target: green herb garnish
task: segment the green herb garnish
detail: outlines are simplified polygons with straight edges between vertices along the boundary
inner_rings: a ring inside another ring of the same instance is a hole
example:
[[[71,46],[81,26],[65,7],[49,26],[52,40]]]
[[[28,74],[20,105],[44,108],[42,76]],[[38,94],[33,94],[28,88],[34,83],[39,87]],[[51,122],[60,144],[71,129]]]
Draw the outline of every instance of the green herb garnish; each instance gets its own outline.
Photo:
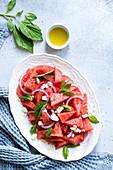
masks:
[[[25,15],[26,19],[30,20],[34,21],[33,20],[37,19],[36,15],[32,13],[26,13]]]
[[[67,146],[66,144],[67,148],[73,148],[79,146],[80,146],[80,144],[76,145],[72,144],[68,144]]]
[[[34,43],[33,44],[34,39],[36,41],[42,41],[43,39],[42,35],[41,30],[38,26],[32,23],[31,20],[34,20],[38,18],[34,15],[36,14],[29,13],[25,14],[26,20],[21,21],[21,20],[16,17],[19,16],[23,13],[23,10],[18,12],[16,12],[18,13],[14,15],[10,14],[7,14],[8,12],[14,8],[16,4],[16,0],[12,0],[8,3],[7,7],[7,11],[4,13],[0,13],[0,16],[2,16],[6,19],[8,20],[8,26],[9,30],[13,33],[15,40],[15,41],[19,47],[21,47],[27,50],[28,50],[33,53],[33,49]],[[18,27],[14,24],[13,23],[12,19],[10,18],[13,18],[19,21],[19,27]]]
[[[99,122],[95,116],[91,115],[90,117],[89,115],[89,119],[91,123],[95,123],[95,124],[99,123]]]
[[[47,73],[36,76],[31,77],[33,78],[38,78],[42,77],[46,75],[54,75],[54,70],[53,70],[49,72],[47,72]]]
[[[75,95],[75,94],[67,90],[67,87],[68,89],[71,85],[73,81],[68,82],[65,86],[64,83],[64,79],[62,82],[62,86],[60,90],[60,92],[61,92],[67,95]]]
[[[30,130],[30,133],[31,135],[36,134],[36,124],[32,126]]]
[[[71,111],[71,107],[64,105],[59,105],[64,108],[64,111],[69,112]]]
[[[53,128],[49,128],[46,133],[46,136],[47,138],[50,137],[50,136],[52,132]]]
[[[64,159],[68,159],[67,158],[69,154],[69,151],[67,147],[68,146],[65,146],[62,151]]]
[[[34,113],[36,121],[37,121],[40,116],[42,112],[43,109],[44,111],[44,109],[48,103],[44,101],[42,101],[38,103],[35,108]]]
[[[21,99],[28,100],[32,100],[32,96],[28,94],[25,95],[19,98]]]

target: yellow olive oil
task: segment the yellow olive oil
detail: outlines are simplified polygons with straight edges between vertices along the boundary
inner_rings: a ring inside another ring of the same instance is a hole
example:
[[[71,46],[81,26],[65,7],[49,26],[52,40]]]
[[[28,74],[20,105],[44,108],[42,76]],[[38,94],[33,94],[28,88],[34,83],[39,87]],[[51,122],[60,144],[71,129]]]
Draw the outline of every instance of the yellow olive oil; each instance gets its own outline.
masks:
[[[68,39],[68,35],[66,31],[62,28],[61,27],[57,27],[55,28],[54,28],[50,31],[49,36],[50,41],[53,45],[60,46],[64,45]]]

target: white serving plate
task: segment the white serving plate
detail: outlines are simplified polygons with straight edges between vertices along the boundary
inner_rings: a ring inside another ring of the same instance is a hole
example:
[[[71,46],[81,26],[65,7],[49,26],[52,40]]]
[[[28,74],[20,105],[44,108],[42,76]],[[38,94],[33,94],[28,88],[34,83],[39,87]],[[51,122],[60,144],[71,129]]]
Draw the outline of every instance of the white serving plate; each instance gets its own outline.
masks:
[[[67,61],[55,55],[49,54],[33,54],[29,56],[20,61],[19,63],[13,71],[10,81],[9,86],[9,100],[11,111],[13,115],[15,122],[19,129],[20,129],[21,133],[29,143],[41,153],[53,159],[62,161],[69,161],[78,160],[89,154],[94,148],[98,141],[99,136],[101,127],[101,124],[93,124],[94,130],[90,132],[90,138],[87,142],[83,143],[78,147],[73,148],[69,148],[69,155],[67,159],[65,160],[63,157],[62,152],[62,148],[55,150],[55,146],[51,144],[45,143],[41,140],[35,139],[37,140],[32,140],[29,131],[32,126],[29,121],[27,117],[23,116],[22,108],[23,108],[22,104],[21,103],[18,99],[18,97],[16,93],[16,90],[20,76],[29,68],[31,68],[37,65],[47,65],[54,66],[54,65],[71,78],[76,83],[80,84],[83,90],[87,92],[88,96],[88,108],[90,113],[94,115],[100,120],[100,112],[99,107],[94,94],[88,82],[87,81],[81,74],[78,70]]]

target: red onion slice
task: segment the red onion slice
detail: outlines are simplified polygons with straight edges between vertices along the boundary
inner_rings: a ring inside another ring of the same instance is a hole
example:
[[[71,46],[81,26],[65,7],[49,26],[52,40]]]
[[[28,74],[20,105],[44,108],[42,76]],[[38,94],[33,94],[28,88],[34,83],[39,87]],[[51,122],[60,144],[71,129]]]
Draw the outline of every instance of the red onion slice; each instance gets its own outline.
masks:
[[[82,98],[84,95],[83,91],[80,86],[74,83],[71,85],[74,86],[78,88],[81,93]]]
[[[53,127],[55,123],[54,121],[53,123],[47,126],[42,125],[40,126],[44,129],[47,129]]]
[[[84,100],[84,98],[78,95],[76,95],[71,97],[67,100],[66,105],[68,105],[70,101],[71,100],[74,98],[78,98],[82,100]]]
[[[34,113],[34,111],[28,111],[27,114]]]
[[[20,78],[19,83],[20,88],[23,93],[28,94],[32,94],[27,92],[22,88],[21,82],[23,77],[23,76],[27,73],[23,73]]]
[[[38,89],[34,89],[32,92],[33,96],[36,92],[40,91],[44,93],[47,97],[47,103],[49,100],[49,94],[44,90],[40,88]]]

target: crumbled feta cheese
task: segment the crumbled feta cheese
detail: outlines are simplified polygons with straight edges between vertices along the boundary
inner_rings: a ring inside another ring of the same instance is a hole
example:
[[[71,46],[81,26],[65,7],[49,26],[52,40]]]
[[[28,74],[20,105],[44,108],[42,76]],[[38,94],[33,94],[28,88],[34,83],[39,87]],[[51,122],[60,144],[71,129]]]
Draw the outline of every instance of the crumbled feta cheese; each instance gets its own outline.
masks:
[[[43,126],[43,122],[42,121],[38,121],[38,125],[41,126]]]
[[[51,114],[51,119],[55,121],[59,121],[59,120],[58,116],[54,113]]]
[[[80,133],[81,133],[81,131],[78,127],[76,130],[76,134],[77,132]]]
[[[51,85],[49,86],[53,85],[53,83],[49,81],[48,80],[48,85]]]
[[[72,126],[75,128],[77,128],[77,126],[75,125]]]
[[[73,132],[72,137],[74,137],[75,136]]]
[[[47,112],[47,110],[48,109],[44,108],[44,112]]]
[[[48,88],[48,84],[43,84],[41,87],[41,89],[43,89]]]
[[[37,83],[39,84],[40,82],[39,78],[36,78]]]
[[[54,113],[54,111],[55,110],[51,109],[51,112]]]
[[[88,114],[85,114],[81,116],[84,118],[85,118],[89,116]]]
[[[27,110],[24,106],[22,109],[22,112],[27,113]]]
[[[66,76],[66,73],[64,72],[61,74]]]
[[[53,95],[51,98],[51,102],[53,99]]]
[[[56,109],[57,113],[63,112],[62,111],[64,108],[60,106]]]
[[[31,140],[35,140],[37,138],[37,134],[33,134],[31,137]]]
[[[48,101],[47,96],[42,96],[42,100],[47,101],[47,99]]]

